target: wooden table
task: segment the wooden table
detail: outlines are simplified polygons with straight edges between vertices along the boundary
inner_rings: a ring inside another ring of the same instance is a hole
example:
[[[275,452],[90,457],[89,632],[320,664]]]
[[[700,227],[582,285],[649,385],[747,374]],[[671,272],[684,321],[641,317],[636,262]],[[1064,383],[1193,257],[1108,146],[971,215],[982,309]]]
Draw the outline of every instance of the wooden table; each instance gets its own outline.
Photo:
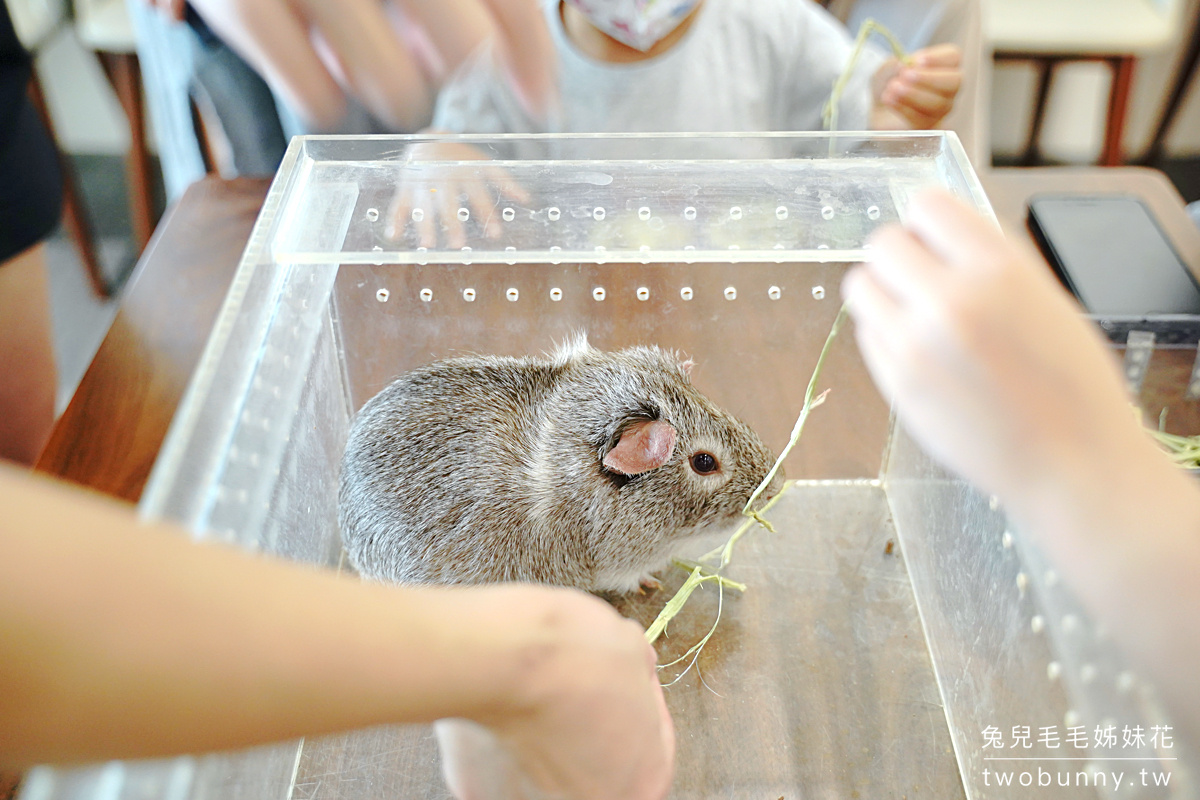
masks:
[[[1026,204],[1029,198],[1039,193],[1122,193],[1137,196],[1147,203],[1186,262],[1200,275],[1200,232],[1185,211],[1184,200],[1167,177],[1161,171],[1139,167],[1103,168],[1095,167],[1079,168],[1057,167],[1028,169],[1015,168],[995,169],[985,174],[982,179],[997,216],[1011,234],[1020,233],[1031,242],[1026,225]]]
[[[37,463],[37,469],[135,503],[138,499],[230,283],[270,182],[265,179],[220,180],[208,177],[189,188],[180,201],[167,212],[134,270],[112,325]]]

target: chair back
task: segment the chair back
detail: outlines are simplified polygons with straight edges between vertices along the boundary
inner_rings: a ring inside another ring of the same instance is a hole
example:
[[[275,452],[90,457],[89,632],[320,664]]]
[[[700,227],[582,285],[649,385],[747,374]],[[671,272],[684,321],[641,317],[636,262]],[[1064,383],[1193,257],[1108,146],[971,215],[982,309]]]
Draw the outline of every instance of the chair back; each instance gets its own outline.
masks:
[[[1150,0],[1170,22],[1173,27],[1179,27],[1182,23],[1182,16],[1187,4],[1186,0]]]
[[[72,0],[76,31],[80,41],[86,48],[96,51],[123,54],[132,54],[136,52],[137,42],[135,30],[125,0]]]
[[[18,38],[27,50],[35,53],[65,21],[67,13],[66,0],[4,0]]]

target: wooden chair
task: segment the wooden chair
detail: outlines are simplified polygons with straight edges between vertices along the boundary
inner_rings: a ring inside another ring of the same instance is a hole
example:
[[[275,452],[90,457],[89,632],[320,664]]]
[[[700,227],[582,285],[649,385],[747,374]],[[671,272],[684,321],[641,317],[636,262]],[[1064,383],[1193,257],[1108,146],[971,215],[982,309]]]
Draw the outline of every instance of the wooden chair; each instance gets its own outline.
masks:
[[[1148,165],[1157,163],[1162,157],[1165,139],[1184,101],[1184,96],[1194,77],[1200,58],[1200,18],[1193,23],[1191,37],[1182,60],[1177,69],[1172,88],[1162,109],[1150,143],[1140,163]]]
[[[994,50],[996,62],[1032,62],[1038,70],[1038,81],[1032,122],[1022,160],[1025,165],[1036,161],[1046,104],[1055,69],[1060,63],[1078,61],[1100,62],[1108,65],[1112,75],[1104,143],[1099,163],[1110,166],[1122,163],[1121,147],[1130,87],[1137,58],[1163,49],[1171,43],[1179,25],[1182,8],[1182,0],[989,0],[985,8],[984,31]]]
[[[69,161],[57,147],[63,180],[63,222],[74,243],[93,290],[98,297],[108,297],[111,293],[111,287],[102,267],[85,206]],[[69,24],[65,0],[5,0],[15,29],[21,42],[29,52],[35,55],[56,35]],[[45,98],[41,83],[35,69],[28,88],[30,99],[56,144],[59,140]]]
[[[123,107],[130,128],[131,146],[126,159],[126,168],[133,238],[138,254],[145,248],[156,222],[152,174],[146,136],[146,119],[142,97],[140,72],[135,49],[136,39],[123,0],[74,0],[74,30],[84,47],[95,52]],[[64,182],[64,223],[76,245],[94,291],[101,297],[110,296],[112,289],[101,265],[85,206],[69,161],[60,153]],[[27,49],[36,55],[45,44],[72,22],[67,13],[66,0],[5,0],[19,37]],[[59,141],[36,70],[30,88],[30,96],[55,140]]]
[[[146,114],[143,100],[141,75],[136,50],[136,37],[124,0],[73,0],[76,32],[81,43],[96,54],[123,107],[129,127],[131,144],[126,159],[126,171],[133,238],[139,253],[144,249],[157,221],[154,204],[153,179],[146,132]]]

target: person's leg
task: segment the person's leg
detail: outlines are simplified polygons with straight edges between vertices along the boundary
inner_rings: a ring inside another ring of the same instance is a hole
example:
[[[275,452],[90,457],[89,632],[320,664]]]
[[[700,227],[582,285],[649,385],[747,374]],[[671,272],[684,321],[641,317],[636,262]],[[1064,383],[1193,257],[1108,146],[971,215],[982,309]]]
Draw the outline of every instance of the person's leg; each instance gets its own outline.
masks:
[[[43,245],[39,244],[24,251],[0,266],[0,409],[0,457],[29,465],[33,464],[49,436],[55,417],[56,375],[47,273]]]
[[[229,47],[211,35],[205,36],[193,31],[191,43],[195,71],[190,89],[195,97],[211,110],[228,145],[231,164],[219,164],[222,177],[274,175],[283,156],[287,143],[276,108],[275,98],[264,80]]]

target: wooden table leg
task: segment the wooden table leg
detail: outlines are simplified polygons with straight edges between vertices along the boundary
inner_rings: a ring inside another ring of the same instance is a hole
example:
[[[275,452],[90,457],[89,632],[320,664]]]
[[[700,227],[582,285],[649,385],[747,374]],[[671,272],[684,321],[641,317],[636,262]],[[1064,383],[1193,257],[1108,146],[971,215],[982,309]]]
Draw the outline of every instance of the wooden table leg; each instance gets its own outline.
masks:
[[[1022,166],[1034,166],[1040,157],[1039,146],[1045,115],[1048,96],[1057,62],[1051,59],[1034,59],[1033,63],[1038,71],[1038,84],[1035,97],[1035,104],[1027,142],[1021,161]]]
[[[28,89],[30,99],[53,141],[63,181],[63,223],[75,245],[81,262],[84,267],[93,291],[97,297],[105,299],[111,296],[113,290],[104,272],[90,222],[86,204],[75,177],[74,168],[69,158],[59,146],[57,133],[49,111],[40,81],[36,75],[31,78]]]
[[[126,160],[126,169],[133,236],[139,254],[143,251],[156,225],[154,209],[150,161],[146,136],[145,114],[141,84],[140,67],[135,54],[100,52],[99,56],[106,73],[121,103],[128,121],[131,141],[129,153]]]
[[[1119,166],[1122,162],[1121,148],[1129,95],[1134,70],[1135,58],[1131,56],[1122,56],[1109,59],[1112,76],[1105,140],[1099,163],[1105,166]]]

